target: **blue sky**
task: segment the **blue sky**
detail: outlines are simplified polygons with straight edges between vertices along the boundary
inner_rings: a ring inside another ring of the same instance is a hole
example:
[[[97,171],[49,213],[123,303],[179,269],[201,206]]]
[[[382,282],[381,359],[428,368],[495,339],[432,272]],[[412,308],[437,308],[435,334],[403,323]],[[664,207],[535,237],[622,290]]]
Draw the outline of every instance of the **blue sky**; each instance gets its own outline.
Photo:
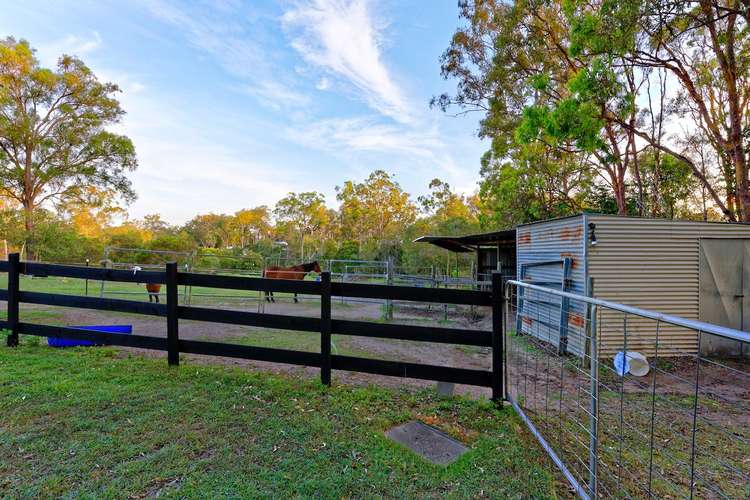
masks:
[[[424,193],[431,178],[440,177],[462,193],[476,190],[480,156],[486,147],[476,136],[478,115],[455,118],[428,107],[430,96],[454,89],[455,83],[441,80],[438,60],[458,23],[455,0],[261,0],[253,1],[217,0],[182,2],[147,0],[133,2],[0,0],[0,35],[29,39],[43,65],[51,66],[62,52],[80,56],[102,80],[117,82],[123,90],[119,97],[127,115],[118,129],[134,140],[140,165],[132,180],[140,198],[128,209],[132,218],[158,212],[171,223],[181,223],[198,213],[226,213],[262,204],[270,205],[290,191],[316,190],[325,194],[329,205],[335,206],[335,187],[350,179],[361,180],[378,167],[394,174],[403,187],[415,196]]]

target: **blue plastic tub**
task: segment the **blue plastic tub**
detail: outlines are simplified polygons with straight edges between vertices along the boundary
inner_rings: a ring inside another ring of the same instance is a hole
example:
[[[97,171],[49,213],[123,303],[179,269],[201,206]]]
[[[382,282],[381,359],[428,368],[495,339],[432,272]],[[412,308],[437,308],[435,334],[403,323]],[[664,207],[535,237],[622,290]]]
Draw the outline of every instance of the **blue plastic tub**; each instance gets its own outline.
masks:
[[[87,330],[128,335],[132,334],[132,325],[98,325],[94,326],[75,326],[69,327],[76,329]],[[90,341],[69,339],[53,337],[47,337],[48,345],[54,347],[94,346],[97,343]]]

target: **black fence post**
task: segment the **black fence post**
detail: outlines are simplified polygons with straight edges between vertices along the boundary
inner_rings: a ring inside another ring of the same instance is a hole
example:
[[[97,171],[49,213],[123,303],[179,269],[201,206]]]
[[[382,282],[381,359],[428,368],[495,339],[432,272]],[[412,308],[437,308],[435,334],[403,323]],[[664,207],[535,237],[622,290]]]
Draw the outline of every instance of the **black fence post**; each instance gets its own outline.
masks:
[[[321,360],[321,382],[325,385],[331,386],[331,332],[332,328],[331,323],[331,276],[330,271],[321,272],[321,348],[320,352]]]
[[[179,346],[178,323],[178,295],[177,266],[177,262],[171,262],[166,264],[166,283],[167,291],[166,296],[167,302],[166,306],[167,312],[167,333],[168,363],[171,366],[179,366]]]
[[[492,376],[492,400],[498,404],[502,404],[505,398],[504,387],[504,357],[503,348],[504,344],[503,333],[503,308],[504,302],[502,278],[502,274],[498,271],[492,271],[492,278]]]
[[[20,255],[17,253],[8,254],[8,260],[9,264],[8,275],[7,319],[8,327],[11,333],[7,338],[7,346],[11,347],[19,345],[18,327],[19,317],[19,300],[20,266]]]

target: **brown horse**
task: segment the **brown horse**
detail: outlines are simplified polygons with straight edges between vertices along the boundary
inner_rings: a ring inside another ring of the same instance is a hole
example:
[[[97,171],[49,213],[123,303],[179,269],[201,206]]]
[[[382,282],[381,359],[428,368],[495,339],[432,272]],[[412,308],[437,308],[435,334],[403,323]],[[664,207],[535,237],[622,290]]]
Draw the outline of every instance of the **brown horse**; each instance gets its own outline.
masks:
[[[312,262],[289,267],[273,266],[266,268],[264,272],[264,277],[272,279],[303,280],[308,273],[313,272],[320,273],[321,269],[317,261]],[[275,302],[273,292],[265,291],[265,297],[268,302]],[[298,302],[297,292],[294,295],[294,303]]]
[[[150,303],[154,301],[159,304],[159,295],[161,287],[161,284],[147,283],[145,286],[147,291]],[[135,266],[132,269],[135,276],[139,271],[143,271],[141,266]],[[106,263],[108,261],[101,261]]]
[[[149,299],[151,303],[154,298],[156,303],[159,303],[159,295],[161,287],[161,284],[148,283],[150,284],[146,284],[146,289],[148,293]]]

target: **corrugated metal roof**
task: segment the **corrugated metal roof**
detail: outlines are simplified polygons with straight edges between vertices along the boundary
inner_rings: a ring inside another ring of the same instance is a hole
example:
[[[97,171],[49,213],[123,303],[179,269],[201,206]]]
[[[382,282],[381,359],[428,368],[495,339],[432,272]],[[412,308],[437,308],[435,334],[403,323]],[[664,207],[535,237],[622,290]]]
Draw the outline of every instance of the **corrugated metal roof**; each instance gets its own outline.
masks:
[[[589,217],[602,217],[613,218],[623,220],[654,221],[658,221],[671,223],[688,224],[704,224],[727,225],[750,226],[750,223],[746,222],[707,221],[702,221],[679,219],[670,219],[641,216],[606,214],[598,212],[583,211],[575,214],[524,223],[517,226],[520,227],[547,223],[580,217],[585,215]]]
[[[455,253],[466,253],[475,251],[477,249],[463,245],[454,238],[438,236],[423,236],[414,240],[414,242],[420,242],[429,243]]]
[[[435,245],[453,252],[461,253],[472,252],[476,251],[476,246],[504,244],[514,245],[516,237],[516,229],[505,230],[460,236],[423,236],[414,240],[414,242],[423,242]]]

